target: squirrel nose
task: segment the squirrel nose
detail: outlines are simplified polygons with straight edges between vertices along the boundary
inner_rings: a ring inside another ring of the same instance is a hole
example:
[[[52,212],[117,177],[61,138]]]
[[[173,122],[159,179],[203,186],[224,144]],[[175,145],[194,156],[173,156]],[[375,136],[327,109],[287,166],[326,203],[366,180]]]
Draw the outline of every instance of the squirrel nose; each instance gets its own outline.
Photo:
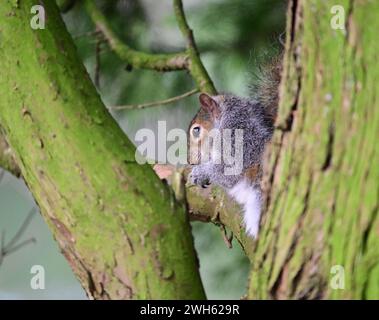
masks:
[[[192,162],[190,155],[189,157],[188,155],[187,162],[189,165],[194,165],[195,164],[193,160]]]

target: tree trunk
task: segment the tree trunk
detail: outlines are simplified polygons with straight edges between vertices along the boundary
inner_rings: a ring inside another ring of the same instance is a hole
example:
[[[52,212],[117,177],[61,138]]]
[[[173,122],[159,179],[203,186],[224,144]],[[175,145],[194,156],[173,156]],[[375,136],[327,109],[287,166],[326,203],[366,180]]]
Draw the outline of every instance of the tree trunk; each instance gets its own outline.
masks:
[[[376,141],[379,135],[378,83],[379,75],[377,63],[379,58],[379,43],[377,39],[379,1],[339,1],[346,11],[346,30],[334,30],[331,26],[333,1],[294,1],[290,4],[288,14],[286,51],[281,91],[281,100],[276,132],[269,158],[265,184],[269,195],[266,200],[267,211],[263,219],[263,226],[253,256],[249,297],[254,299],[265,298],[284,299],[347,298],[360,299],[379,298],[379,232],[378,209],[379,151]]]
[[[134,147],[106,110],[77,55],[71,39],[66,30],[54,1],[29,0],[15,1],[6,0],[0,6],[0,119],[6,138],[14,153],[22,175],[40,207],[42,214],[89,297],[99,299],[145,298],[160,299],[190,299],[205,298],[199,274],[185,205],[176,201],[171,191],[162,183],[149,166],[140,166],[135,162]],[[46,11],[46,29],[34,30],[30,27],[31,7],[42,3]]]
[[[277,130],[269,152],[265,176],[266,208],[258,241],[253,241],[245,236],[237,206],[226,199],[220,190],[187,189],[187,197],[192,217],[205,221],[214,220],[230,227],[252,262],[249,298],[357,298],[375,298],[379,297],[378,206],[379,151],[375,149],[375,140],[379,135],[379,111],[375,109],[377,102],[378,59],[379,45],[376,39],[378,3],[371,1],[339,1],[346,13],[346,30],[334,30],[331,26],[333,1],[301,1],[291,0],[288,13],[286,50]],[[141,167],[134,163],[134,148],[105,110],[76,54],[55,7],[50,1],[45,1],[48,17],[46,30],[33,30],[29,27],[30,7],[39,1],[9,1],[0,6],[0,69],[7,77],[0,77],[0,121],[23,175],[61,247],[89,295],[96,298],[203,298],[204,294],[199,277],[185,210],[147,166]],[[8,144],[0,142],[0,162],[14,164],[13,157],[8,151]]]

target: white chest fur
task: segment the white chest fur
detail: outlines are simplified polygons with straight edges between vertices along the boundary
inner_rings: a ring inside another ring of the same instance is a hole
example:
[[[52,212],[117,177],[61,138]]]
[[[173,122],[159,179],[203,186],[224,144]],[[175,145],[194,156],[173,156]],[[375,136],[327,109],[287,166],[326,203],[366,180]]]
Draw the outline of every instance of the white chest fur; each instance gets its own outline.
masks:
[[[228,190],[228,193],[243,207],[244,221],[247,233],[255,239],[258,235],[260,218],[261,214],[261,199],[260,190],[251,185],[248,180],[244,179],[236,184],[235,186]]]

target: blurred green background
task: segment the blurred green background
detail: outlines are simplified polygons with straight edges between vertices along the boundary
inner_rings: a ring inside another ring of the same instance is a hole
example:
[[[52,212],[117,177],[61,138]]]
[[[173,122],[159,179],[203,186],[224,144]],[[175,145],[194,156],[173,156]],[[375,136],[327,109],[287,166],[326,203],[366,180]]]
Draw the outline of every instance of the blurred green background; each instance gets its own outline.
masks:
[[[193,30],[205,65],[218,90],[247,96],[249,79],[256,68],[256,57],[272,49],[284,32],[286,0],[183,0],[188,21]],[[41,216],[36,213],[19,241],[34,237],[36,242],[27,245],[5,258],[0,267],[0,299],[86,299],[85,293],[71,271]],[[96,1],[111,24],[115,32],[133,48],[151,52],[175,52],[184,49],[184,43],[175,21],[170,0]],[[110,51],[107,45],[103,43],[100,58],[100,81],[98,90],[106,106],[142,103],[164,99],[181,94],[194,88],[194,83],[186,72],[161,73],[147,70],[127,70],[127,64]],[[223,240],[219,228],[211,224],[193,223],[193,232],[200,261],[200,270],[208,298],[213,299],[240,299],[245,293],[249,264],[237,242],[232,249],[228,249]],[[156,130],[158,121],[166,121],[168,130],[175,128],[185,129],[198,108],[195,95],[172,104],[140,110],[117,111],[112,113],[132,142],[138,129],[145,128]],[[36,206],[24,183],[6,173],[0,181],[0,232],[5,231],[5,243],[14,235],[32,208]],[[73,37],[85,65],[93,80],[95,73],[95,56],[96,38],[87,34],[95,29],[80,3],[63,16],[69,31]],[[32,290],[30,284],[32,276],[30,270],[33,265],[42,265],[45,269],[45,290]]]

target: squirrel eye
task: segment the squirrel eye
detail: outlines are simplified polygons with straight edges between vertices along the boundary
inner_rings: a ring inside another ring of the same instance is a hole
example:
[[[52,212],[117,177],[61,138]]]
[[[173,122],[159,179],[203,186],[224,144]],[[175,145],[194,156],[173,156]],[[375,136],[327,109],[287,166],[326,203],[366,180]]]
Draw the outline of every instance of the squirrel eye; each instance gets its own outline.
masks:
[[[192,134],[195,138],[199,137],[200,131],[200,126],[197,126],[192,129]]]

